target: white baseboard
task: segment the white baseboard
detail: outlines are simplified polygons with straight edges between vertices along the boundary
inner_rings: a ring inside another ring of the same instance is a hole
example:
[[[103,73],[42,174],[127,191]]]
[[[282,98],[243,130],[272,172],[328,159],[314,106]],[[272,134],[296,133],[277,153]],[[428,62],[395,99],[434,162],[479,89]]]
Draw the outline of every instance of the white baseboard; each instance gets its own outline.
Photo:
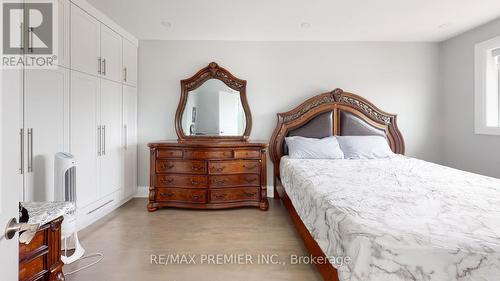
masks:
[[[136,198],[148,198],[149,194],[149,187],[147,186],[138,186],[138,188],[136,194],[133,196]]]
[[[149,194],[149,187],[147,186],[139,186],[137,192],[134,196],[136,198],[148,198]],[[273,191],[273,187],[272,185],[268,185],[267,190],[267,194],[268,198],[273,198],[274,194]]]

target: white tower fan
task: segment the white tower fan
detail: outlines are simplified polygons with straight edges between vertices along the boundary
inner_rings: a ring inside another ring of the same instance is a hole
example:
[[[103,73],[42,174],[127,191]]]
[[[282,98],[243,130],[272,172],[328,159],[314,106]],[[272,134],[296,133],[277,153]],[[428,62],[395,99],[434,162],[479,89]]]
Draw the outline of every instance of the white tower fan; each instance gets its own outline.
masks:
[[[68,214],[64,214],[64,219],[62,225],[62,244],[63,252],[61,259],[64,264],[69,264],[79,259],[84,255],[85,251],[79,242],[77,233],[76,216],[76,168],[77,164],[75,158],[72,154],[60,152],[55,155],[55,161],[54,165],[55,169],[55,197],[56,201],[63,201],[72,202],[75,206],[75,210]],[[68,250],[74,250],[72,255],[68,256]]]

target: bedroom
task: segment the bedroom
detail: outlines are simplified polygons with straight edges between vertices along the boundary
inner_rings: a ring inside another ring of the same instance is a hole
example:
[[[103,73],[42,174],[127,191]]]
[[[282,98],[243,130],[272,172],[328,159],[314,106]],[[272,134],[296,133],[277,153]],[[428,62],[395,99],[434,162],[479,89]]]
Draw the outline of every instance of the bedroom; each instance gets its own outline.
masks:
[[[61,0],[35,1],[3,1],[2,53],[0,226],[5,229],[12,217],[21,222],[0,238],[0,274],[7,280],[167,280],[496,280],[500,272],[500,214],[496,208],[500,186],[499,109],[500,3],[496,1],[360,1],[215,1]],[[356,232],[368,237],[391,235],[401,240],[363,240]],[[39,59],[39,64],[29,65],[31,58]],[[47,38],[45,22],[52,26]]]

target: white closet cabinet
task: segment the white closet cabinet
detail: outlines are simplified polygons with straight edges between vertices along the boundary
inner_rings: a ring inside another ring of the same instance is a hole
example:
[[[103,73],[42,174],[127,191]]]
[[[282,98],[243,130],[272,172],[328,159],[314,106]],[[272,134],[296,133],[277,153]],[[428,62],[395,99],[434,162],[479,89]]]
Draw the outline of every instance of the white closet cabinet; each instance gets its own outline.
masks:
[[[106,26],[101,24],[101,59],[102,65],[101,70],[101,74],[103,78],[118,82],[122,82],[122,40],[121,36]]]
[[[70,8],[71,4],[69,0],[57,0],[58,16],[58,39],[57,54],[58,58],[57,60],[57,64],[66,68],[70,68]]]
[[[125,85],[123,87],[123,132],[124,139],[123,143],[124,151],[124,197],[130,196],[136,193],[137,189],[137,88]]]
[[[101,51],[100,42],[100,33],[101,23],[96,19],[72,3],[71,8],[71,69],[73,69],[85,73],[93,75],[100,75],[102,64],[100,58]]]
[[[77,207],[82,208],[94,202],[98,199],[99,172],[98,159],[101,152],[100,145],[101,141],[100,137],[99,110],[100,78],[75,71],[71,71],[71,152],[76,158],[78,167],[77,168],[76,184],[77,190]]]
[[[24,75],[24,131],[25,135],[24,146],[24,169],[25,173],[24,186],[25,194],[24,201],[54,201],[54,155],[58,152],[68,151],[69,123],[69,115],[68,111],[69,99],[69,70],[61,67],[53,69],[26,69]]]
[[[133,86],[137,86],[137,48],[134,44],[127,40],[123,38],[123,82],[128,85]]]
[[[100,105],[101,143],[101,155],[99,159],[100,163],[100,191],[99,196],[102,197],[117,191],[123,187],[122,148],[122,87],[121,83],[101,79]]]

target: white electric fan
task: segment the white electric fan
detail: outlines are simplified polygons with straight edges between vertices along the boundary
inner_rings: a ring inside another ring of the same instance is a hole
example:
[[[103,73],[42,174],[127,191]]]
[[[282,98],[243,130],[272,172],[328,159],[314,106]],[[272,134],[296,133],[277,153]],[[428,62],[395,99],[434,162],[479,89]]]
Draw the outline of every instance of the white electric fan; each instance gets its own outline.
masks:
[[[64,219],[62,225],[62,248],[63,252],[61,259],[64,264],[69,264],[79,259],[84,255],[85,251],[79,242],[77,233],[76,214],[76,168],[77,164],[73,155],[68,153],[59,152],[55,156],[54,171],[55,169],[55,200],[71,202],[75,205],[75,209],[70,213],[64,215]],[[73,254],[68,257],[68,250],[74,250]]]

